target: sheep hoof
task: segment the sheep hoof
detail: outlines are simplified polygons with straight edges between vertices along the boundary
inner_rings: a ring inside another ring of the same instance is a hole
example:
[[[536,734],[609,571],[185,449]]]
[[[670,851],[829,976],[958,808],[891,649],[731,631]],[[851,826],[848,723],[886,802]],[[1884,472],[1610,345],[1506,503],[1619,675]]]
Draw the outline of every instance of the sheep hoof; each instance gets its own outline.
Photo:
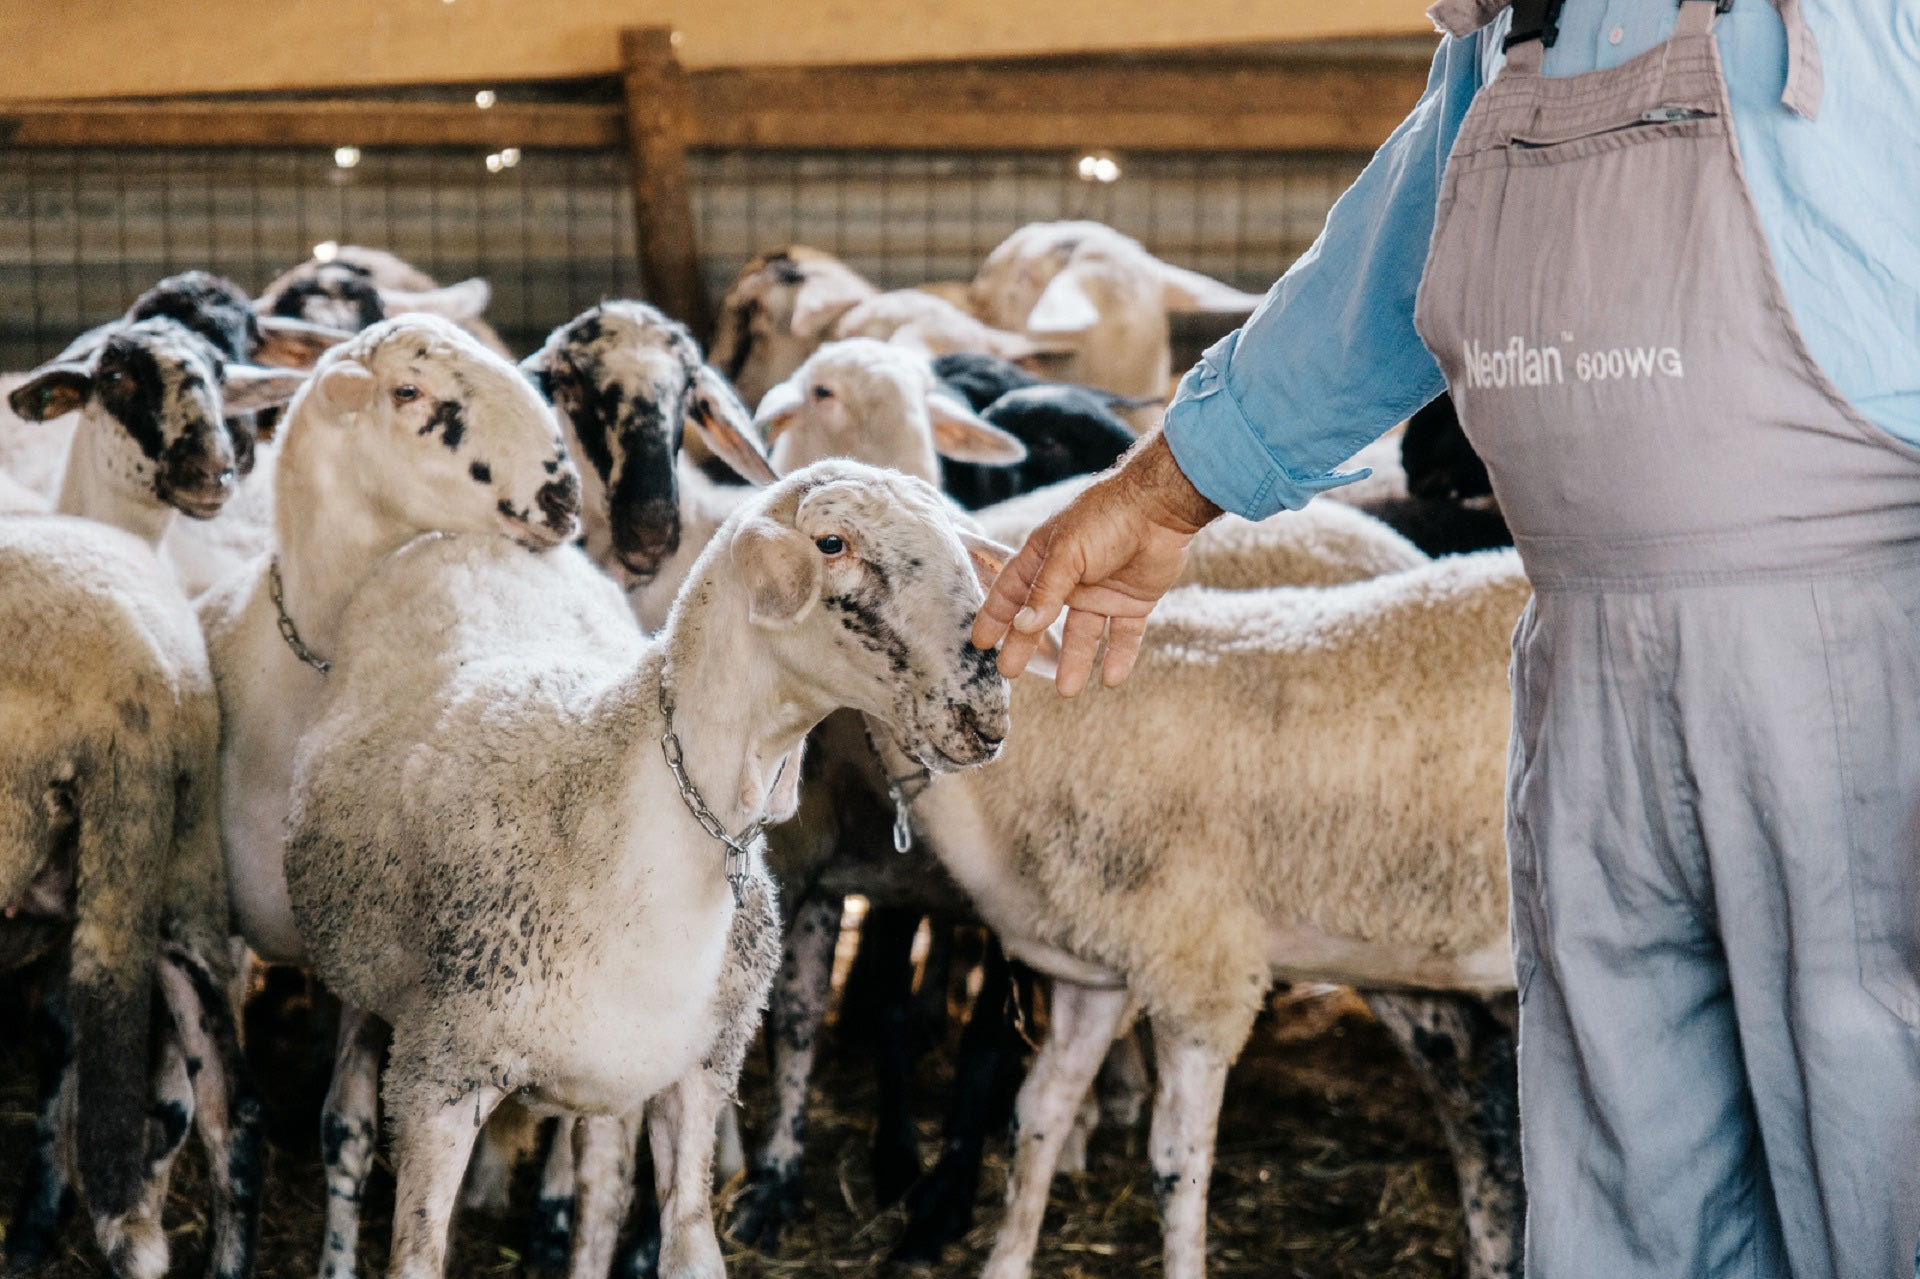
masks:
[[[765,1255],[777,1255],[784,1227],[797,1215],[801,1205],[801,1188],[797,1178],[781,1179],[771,1174],[756,1174],[735,1200],[727,1219],[727,1232],[730,1238]]]
[[[946,1159],[942,1159],[907,1196],[908,1224],[888,1257],[892,1265],[905,1268],[934,1267],[942,1260],[946,1246],[962,1238],[972,1228],[972,1182]]]

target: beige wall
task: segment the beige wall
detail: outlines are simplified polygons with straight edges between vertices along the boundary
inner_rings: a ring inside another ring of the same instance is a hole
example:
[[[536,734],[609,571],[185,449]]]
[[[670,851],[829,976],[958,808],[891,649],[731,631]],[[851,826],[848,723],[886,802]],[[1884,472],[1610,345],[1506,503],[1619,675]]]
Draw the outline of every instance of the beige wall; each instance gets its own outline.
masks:
[[[0,0],[0,48],[7,51],[0,77],[0,99],[98,96],[548,78],[600,74],[616,70],[615,31],[626,25],[673,24],[684,33],[680,54],[689,66],[884,61],[1429,33],[1423,0],[852,0],[354,0]]]

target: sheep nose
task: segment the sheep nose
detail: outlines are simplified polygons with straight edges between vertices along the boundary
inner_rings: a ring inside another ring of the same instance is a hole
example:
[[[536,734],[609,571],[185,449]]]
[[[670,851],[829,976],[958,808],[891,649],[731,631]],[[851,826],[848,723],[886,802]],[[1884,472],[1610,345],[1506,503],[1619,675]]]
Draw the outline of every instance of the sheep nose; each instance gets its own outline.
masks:
[[[538,490],[535,500],[548,526],[556,530],[569,530],[580,514],[580,486],[576,477],[569,473],[545,484]]]
[[[649,578],[659,570],[661,563],[678,549],[681,535],[678,507],[673,501],[655,499],[624,510],[616,510],[614,525],[614,550],[623,567],[639,577]]]

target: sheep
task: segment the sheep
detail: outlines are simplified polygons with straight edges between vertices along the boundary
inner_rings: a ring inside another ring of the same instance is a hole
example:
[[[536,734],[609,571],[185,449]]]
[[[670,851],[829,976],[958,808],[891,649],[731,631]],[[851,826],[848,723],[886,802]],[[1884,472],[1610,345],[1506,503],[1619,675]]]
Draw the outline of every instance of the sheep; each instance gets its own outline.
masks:
[[[82,1191],[96,1238],[115,1273],[128,1279],[154,1279],[167,1269],[168,1244],[160,1218],[170,1166],[192,1123],[207,1147],[214,1196],[211,1274],[218,1279],[243,1279],[251,1270],[264,1159],[262,1115],[223,994],[227,963],[227,890],[215,825],[218,711],[202,638],[190,608],[141,539],[92,521],[40,514],[0,519],[0,895],[10,931],[26,918],[72,929],[41,1018],[62,1059],[43,1102],[23,1185],[24,1200],[6,1236],[9,1274],[36,1266],[57,1242],[61,1201],[70,1185]],[[157,990],[169,1019],[156,1029],[150,1016]]]
[[[573,451],[586,460],[584,517],[589,555],[630,585],[651,581],[682,545],[681,495],[676,463],[689,421],[718,457],[750,481],[765,484],[774,478],[754,437],[749,413],[720,375],[705,362],[689,331],[646,303],[613,300],[594,307],[553,331],[542,348],[521,362],[521,368],[559,411]],[[689,545],[685,565],[705,545]]]
[[[169,317],[117,322],[87,334],[12,388],[8,403],[24,421],[43,422],[75,413],[56,508],[61,513],[95,519],[129,531],[156,547],[175,537],[176,511],[200,521],[216,516],[239,487],[241,459],[234,442],[247,428],[228,425],[228,416],[285,401],[306,378],[302,370],[264,368],[228,361],[205,339]],[[168,557],[184,589],[197,594],[228,563],[207,564],[184,553]]]
[[[270,962],[304,963],[307,951],[287,897],[283,853],[295,744],[318,712],[326,684],[326,663],[347,599],[383,556],[425,531],[485,533],[542,549],[575,536],[581,485],[551,409],[518,370],[448,321],[429,315],[406,315],[371,327],[325,355],[292,407],[282,434],[276,473],[275,554],[214,588],[198,602],[222,709],[221,831],[238,930],[255,953]],[[321,1271],[345,1278],[353,1274],[359,1192],[372,1156],[372,1078],[336,1073],[322,1122],[328,1166],[328,1231]],[[342,1017],[343,1052],[381,1033],[364,1016],[350,1011]]]
[[[1512,537],[1494,498],[1488,472],[1464,434],[1451,397],[1445,392],[1412,415],[1399,442],[1407,493],[1397,501],[1361,502],[1363,508],[1394,524],[1430,554],[1452,554],[1512,545]]]
[[[1103,224],[1085,220],[1024,225],[988,254],[972,284],[973,312],[988,324],[1054,343],[1071,343],[1071,353],[1056,371],[1065,380],[1160,402],[1167,393],[1171,370],[1169,311],[1250,313],[1263,299],[1155,258],[1137,241]],[[1141,408],[1127,414],[1141,430],[1158,421],[1157,409]]]
[[[1165,1228],[1165,1274],[1180,1279],[1203,1274],[1206,1190],[1221,1087],[1272,980],[1328,980],[1375,992],[1371,999],[1436,1094],[1460,1172],[1476,1277],[1517,1273],[1520,1209],[1510,1029],[1479,1000],[1510,1013],[1514,976],[1507,946],[1502,787],[1507,724],[1506,641],[1529,598],[1528,581],[1511,551],[1450,558],[1367,582],[1331,588],[1250,592],[1175,590],[1155,610],[1134,676],[1120,689],[1093,688],[1069,702],[1037,673],[1015,683],[1015,733],[999,762],[972,774],[932,775],[913,805],[914,825],[1012,954],[1055,978],[1053,1026],[1020,1094],[1009,1208],[984,1275],[1004,1279],[1027,1275],[1055,1162],[1091,1076],[1131,1000],[1152,1019],[1160,1079],[1149,1145]],[[912,772],[912,764],[877,734],[889,773]]]
[[[301,370],[347,334],[297,320],[257,317],[237,285],[204,272],[192,271],[163,280],[137,298],[122,321],[82,334],[55,363],[8,385],[11,421],[0,422],[0,466],[50,497],[65,489],[63,510],[110,523],[154,538],[185,590],[196,594],[265,548],[272,501],[270,458],[259,458],[252,417],[289,397],[304,375],[255,366],[255,361],[287,370]],[[201,421],[221,422],[232,457],[231,467],[221,466],[219,442],[202,436],[171,445],[176,466],[189,452],[209,472],[233,471],[230,491],[218,507],[223,519],[174,520],[157,493],[142,492],[138,483],[143,463],[132,449],[169,441]],[[86,376],[116,336],[149,348],[107,363],[98,399],[74,375]],[[87,395],[89,427],[82,432],[66,397],[68,391]],[[168,322],[186,332],[164,341]],[[64,380],[64,391],[47,379]]]
[[[805,733],[837,706],[851,705],[887,724],[915,759],[946,769],[990,760],[1006,733],[1006,683],[965,637],[981,595],[967,541],[933,490],[912,479],[841,461],[810,467],[755,495],[716,535],[658,637],[644,642],[615,589],[570,547],[541,562],[463,537],[423,541],[392,557],[359,592],[335,638],[340,659],[325,713],[302,746],[287,863],[292,898],[322,974],[348,998],[394,1023],[386,1101],[396,1129],[395,1276],[439,1276],[453,1198],[476,1125],[510,1091],[598,1117],[617,1150],[643,1101],[652,1110],[667,1276],[722,1275],[708,1180],[716,1107],[733,1086],[777,956],[777,906],[758,851],[760,823],[792,810]]]
[[[1050,349],[1047,343],[985,324],[946,298],[925,290],[907,289],[883,293],[831,254],[795,244],[760,255],[744,267],[722,301],[711,358],[749,403],[756,403],[824,343],[837,338],[866,337],[894,341],[930,356],[971,351],[1013,359],[1026,358]]]
[[[260,314],[306,320],[355,333],[385,318],[405,314],[434,314],[453,321],[498,355],[511,355],[495,330],[482,317],[491,299],[491,287],[481,278],[471,278],[449,286],[440,286],[430,277],[388,251],[353,245],[320,245],[315,257],[282,273],[261,290],[253,306]]]
[[[828,720],[812,752],[824,780],[803,794],[799,817],[770,831],[768,846],[781,883],[810,889],[795,910],[769,1028],[775,1078],[775,1113],[752,1160],[752,1179],[733,1209],[732,1234],[765,1248],[798,1206],[808,1078],[838,923],[838,900],[848,892],[878,893],[877,907],[924,911],[937,901],[943,876],[927,877],[924,861],[887,855],[882,867],[924,884],[919,898],[890,892],[866,849],[886,846],[895,803],[862,735]],[[939,431],[978,433],[962,419],[914,409],[927,394],[919,365],[901,352],[859,341],[827,345],[761,403],[758,421],[772,441],[775,471],[837,451],[931,477]],[[1317,503],[1299,515],[1261,525],[1228,516],[1196,537],[1185,579],[1236,587],[1347,582],[1416,566],[1426,558],[1391,530],[1348,507]],[[897,1257],[931,1261],[969,1214],[984,1124],[972,1114],[969,1128],[951,1132],[930,1192],[919,1195]],[[995,541],[1016,545],[1092,480],[1081,476],[971,514],[980,529]],[[876,1187],[883,1195],[903,1187],[917,1168],[910,1126],[885,1105],[876,1144]],[[972,447],[990,448],[991,437],[980,436]]]

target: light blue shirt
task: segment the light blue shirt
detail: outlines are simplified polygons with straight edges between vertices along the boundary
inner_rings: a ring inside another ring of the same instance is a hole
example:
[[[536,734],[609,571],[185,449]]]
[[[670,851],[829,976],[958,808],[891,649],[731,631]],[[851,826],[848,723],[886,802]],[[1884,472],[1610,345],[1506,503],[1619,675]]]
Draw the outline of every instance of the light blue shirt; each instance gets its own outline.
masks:
[[[1444,389],[1442,374],[1413,328],[1414,300],[1428,249],[1445,161],[1473,96],[1498,68],[1505,19],[1468,38],[1442,40],[1424,97],[1332,209],[1319,239],[1272,289],[1245,326],[1213,346],[1183,380],[1166,417],[1165,433],[1181,468],[1202,492],[1230,511],[1256,519],[1305,504],[1316,493],[1360,476],[1337,473],[1342,462]],[[1801,119],[1780,104],[1787,64],[1785,26],[1768,0],[1740,0],[1716,25],[1743,165],[1786,296],[1813,354],[1842,392],[1871,419],[1902,439],[1920,444],[1920,0],[1803,0],[1826,74],[1817,122]],[[1677,18],[1677,0],[1567,0],[1558,41],[1543,60],[1545,75],[1564,76],[1617,65],[1667,39]]]

